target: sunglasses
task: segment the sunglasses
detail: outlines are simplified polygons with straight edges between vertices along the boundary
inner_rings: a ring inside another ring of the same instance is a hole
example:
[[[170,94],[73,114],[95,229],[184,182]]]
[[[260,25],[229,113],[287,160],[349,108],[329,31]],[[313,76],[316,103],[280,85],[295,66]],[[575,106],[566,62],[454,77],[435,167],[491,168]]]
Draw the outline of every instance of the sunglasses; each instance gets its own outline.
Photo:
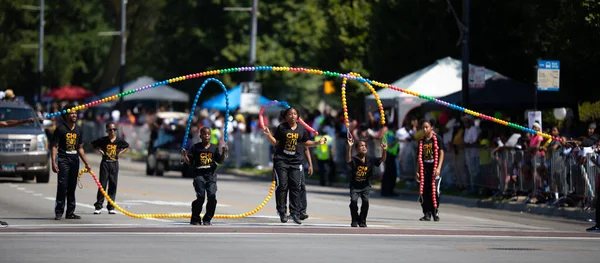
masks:
[[[115,131],[118,129],[114,128],[111,128],[107,129],[107,131]]]

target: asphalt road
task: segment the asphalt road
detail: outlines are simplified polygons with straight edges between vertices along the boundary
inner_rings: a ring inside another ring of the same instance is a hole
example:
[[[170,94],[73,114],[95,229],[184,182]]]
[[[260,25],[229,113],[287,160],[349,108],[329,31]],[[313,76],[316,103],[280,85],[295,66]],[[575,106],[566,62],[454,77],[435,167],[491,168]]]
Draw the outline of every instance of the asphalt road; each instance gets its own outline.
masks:
[[[584,232],[591,223],[494,210],[470,208],[441,203],[440,222],[420,222],[421,211],[415,197],[400,197],[396,199],[379,198],[376,192],[372,196],[367,228],[350,228],[348,189],[308,186],[308,212],[311,216],[300,225],[280,223],[275,211],[274,197],[262,210],[250,217],[233,219],[213,219],[213,226],[189,226],[189,219],[135,219],[122,214],[108,215],[105,210],[101,215],[93,215],[93,205],[97,189],[89,174],[84,174],[82,181],[83,189],[77,189],[77,214],[83,216],[81,220],[52,220],[56,182],[54,175],[49,184],[24,183],[17,179],[0,179],[0,220],[8,222],[10,226],[0,229],[0,262],[102,262],[109,260],[124,262],[156,262],[175,261],[184,262],[204,260],[219,262],[247,261],[252,262],[359,262],[371,261],[386,262],[401,260],[431,262],[550,262],[597,262],[600,255],[600,235]],[[123,208],[135,214],[169,213],[189,213],[194,193],[190,179],[182,179],[178,173],[169,173],[162,177],[149,177],[144,175],[143,164],[122,161],[116,202]],[[271,185],[269,181],[219,174],[217,214],[238,214],[252,211],[265,199]],[[97,156],[89,155],[93,168],[97,170],[99,160]]]

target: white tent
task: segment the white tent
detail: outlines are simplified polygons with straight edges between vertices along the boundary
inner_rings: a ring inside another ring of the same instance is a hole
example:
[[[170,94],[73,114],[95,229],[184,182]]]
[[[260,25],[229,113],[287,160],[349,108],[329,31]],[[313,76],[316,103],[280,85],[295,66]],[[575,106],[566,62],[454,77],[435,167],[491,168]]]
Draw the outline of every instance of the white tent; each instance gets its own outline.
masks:
[[[143,91],[137,92],[123,97],[123,101],[140,100],[164,101],[173,102],[189,102],[189,95],[186,93],[167,85],[162,85],[156,87],[147,89]],[[147,76],[142,76],[124,86],[124,91],[134,90],[158,82],[152,78]],[[110,96],[118,94],[119,89],[116,87],[100,95],[103,97]],[[105,103],[102,106],[108,107],[112,107],[117,104],[117,100]]]
[[[418,93],[436,98],[442,97],[462,90],[462,61],[447,57],[438,60],[434,63],[424,68],[414,72],[392,83],[393,86],[413,91]],[[391,106],[396,108],[397,112],[397,124],[402,125],[404,119],[410,110],[419,106],[428,100],[425,100],[405,93],[386,88],[384,88],[377,91],[384,107]],[[376,105],[375,96],[372,94],[365,97],[365,105]],[[485,71],[485,81],[498,73],[487,69]]]

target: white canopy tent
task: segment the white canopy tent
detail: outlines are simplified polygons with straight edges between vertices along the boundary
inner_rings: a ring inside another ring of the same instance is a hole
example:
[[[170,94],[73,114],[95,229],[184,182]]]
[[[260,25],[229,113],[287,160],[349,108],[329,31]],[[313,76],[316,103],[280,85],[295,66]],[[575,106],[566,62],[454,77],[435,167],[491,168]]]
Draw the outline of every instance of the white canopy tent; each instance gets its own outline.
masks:
[[[447,57],[438,60],[434,63],[424,68],[414,72],[392,83],[393,86],[413,91],[418,93],[436,98],[442,97],[462,90],[462,61]],[[388,88],[384,88],[377,91],[384,107],[396,107],[397,116],[397,123],[401,126],[409,111],[428,101],[402,92],[393,90]],[[376,105],[375,96],[372,94],[365,97],[365,106]],[[485,71],[485,81],[498,73],[487,69]]]
[[[139,100],[163,101],[176,102],[180,102],[189,103],[189,95],[186,93],[167,85],[162,85],[152,88],[123,97],[124,101]],[[152,78],[147,76],[142,76],[124,86],[124,91],[134,90],[158,82]],[[100,95],[103,97],[110,96],[118,94],[118,86]],[[108,107],[112,107],[117,104],[117,100],[105,103],[102,106]]]

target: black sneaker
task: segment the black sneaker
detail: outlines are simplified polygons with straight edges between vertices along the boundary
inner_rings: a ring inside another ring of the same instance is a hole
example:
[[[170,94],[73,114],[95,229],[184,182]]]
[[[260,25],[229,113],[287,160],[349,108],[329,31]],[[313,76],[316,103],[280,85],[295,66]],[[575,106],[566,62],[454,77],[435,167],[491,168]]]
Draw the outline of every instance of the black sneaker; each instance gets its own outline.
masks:
[[[305,219],[309,218],[309,215],[305,214],[301,214],[303,215],[300,215],[299,219],[301,220],[305,220]]]
[[[293,221],[297,224],[302,224],[302,223],[298,216],[296,215],[292,215],[291,217]]]
[[[419,219],[419,221],[431,221],[431,217],[427,215]]]
[[[358,223],[353,221],[351,224],[351,227],[358,227]]]
[[[441,221],[440,220],[439,216],[435,215],[433,216],[433,220],[437,222],[437,221]]]
[[[63,215],[55,215],[54,221],[55,220],[61,220],[62,216]]]
[[[80,219],[82,218],[78,215],[74,214],[69,214],[71,215],[68,215],[64,218],[69,219]]]
[[[363,222],[362,222],[358,224],[359,226],[359,227],[363,228],[367,227],[367,224]]]
[[[280,219],[281,223],[287,223],[289,219],[287,215],[285,214],[280,214]]]
[[[204,220],[203,225],[211,225],[213,224],[209,221],[205,221]]]
[[[590,228],[586,229],[587,232],[591,232],[600,233],[600,225],[596,225]]]
[[[196,221],[192,221],[191,220],[190,225],[201,225],[201,223]]]
[[[8,227],[8,223],[3,221],[0,221],[0,227]]]

